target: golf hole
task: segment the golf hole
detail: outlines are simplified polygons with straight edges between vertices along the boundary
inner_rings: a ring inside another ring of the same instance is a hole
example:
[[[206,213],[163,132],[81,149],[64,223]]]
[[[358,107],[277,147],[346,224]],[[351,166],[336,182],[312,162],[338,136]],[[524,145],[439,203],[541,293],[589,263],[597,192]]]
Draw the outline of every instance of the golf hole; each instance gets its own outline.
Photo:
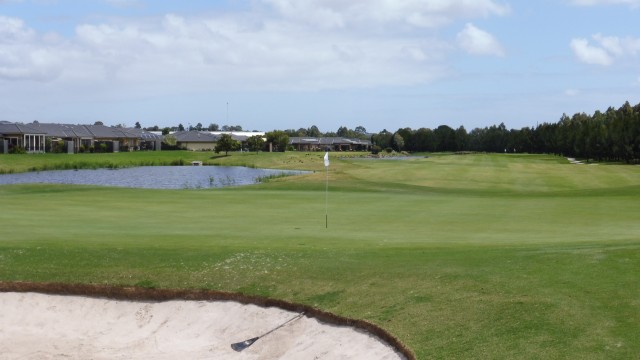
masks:
[[[196,300],[174,299],[158,301],[119,299],[89,296],[48,294],[35,292],[14,292],[0,289],[0,351],[3,359],[78,359],[82,358],[105,359],[123,358],[132,359],[343,359],[404,359],[413,358],[372,333],[354,326],[342,326],[323,322],[307,313],[224,300]],[[230,346],[247,340],[254,340],[239,350]]]

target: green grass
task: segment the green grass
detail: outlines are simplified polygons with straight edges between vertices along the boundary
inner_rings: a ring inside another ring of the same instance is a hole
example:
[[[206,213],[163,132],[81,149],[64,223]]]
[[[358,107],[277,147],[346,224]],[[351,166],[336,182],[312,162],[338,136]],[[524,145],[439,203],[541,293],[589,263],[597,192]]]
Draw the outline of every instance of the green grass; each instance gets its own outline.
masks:
[[[272,179],[256,186],[205,190],[151,190],[52,185],[0,185],[0,280],[50,281],[115,284],[175,288],[201,288],[243,292],[304,303],[345,316],[372,321],[393,333],[415,351],[418,358],[551,359],[629,359],[640,354],[640,167],[611,165],[573,165],[558,157],[527,155],[495,155],[435,156],[407,161],[343,159],[333,152],[329,178],[329,229],[325,228],[325,176],[321,153],[243,154],[212,158],[212,153],[158,153],[108,154],[108,162],[127,164],[144,160],[203,160],[211,164],[314,170],[310,175]],[[22,158],[27,168],[40,166],[36,157],[0,156],[1,168],[19,171]],[[57,155],[76,159],[86,155]]]

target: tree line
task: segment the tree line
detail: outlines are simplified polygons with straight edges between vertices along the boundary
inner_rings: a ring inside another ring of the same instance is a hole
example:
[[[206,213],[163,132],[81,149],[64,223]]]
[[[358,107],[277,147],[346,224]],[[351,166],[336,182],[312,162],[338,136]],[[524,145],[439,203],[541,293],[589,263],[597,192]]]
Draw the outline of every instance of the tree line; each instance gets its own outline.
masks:
[[[212,123],[205,127],[201,123],[197,123],[195,126],[189,125],[186,127],[181,123],[177,126],[160,128],[160,127],[156,125],[151,127],[144,128],[144,130],[151,131],[162,131],[162,135],[166,135],[172,132],[183,131],[243,131],[242,126],[238,125],[223,125],[221,126],[215,123]],[[139,122],[136,122],[134,128],[142,128]]]
[[[408,128],[402,128],[393,133],[386,130],[371,136],[372,144],[379,149],[391,148],[397,151],[420,152],[457,152],[461,151],[523,153],[545,153],[601,161],[623,161],[627,163],[640,163],[640,104],[632,106],[627,102],[618,109],[610,107],[604,112],[597,111],[592,115],[577,113],[570,117],[564,114],[557,123],[545,123],[532,127],[508,130],[503,123],[483,128],[476,128],[468,132],[462,125],[457,130],[443,124],[435,129],[422,128],[415,130]]]
[[[308,128],[277,130],[266,133],[267,143],[271,143],[276,151],[285,151],[289,137],[337,137],[371,139],[374,152],[386,149],[411,152],[466,152],[546,153],[598,161],[623,161],[627,163],[640,163],[640,103],[632,107],[628,101],[617,109],[610,107],[605,112],[597,111],[592,115],[577,113],[570,117],[564,114],[557,123],[543,123],[533,127],[524,127],[520,129],[507,129],[504,123],[468,131],[462,126],[455,129],[445,125],[441,125],[434,129],[424,128],[415,129],[401,128],[394,132],[384,130],[375,134],[369,133],[362,125],[352,129],[342,126],[335,132],[323,132],[315,125]],[[205,128],[199,123],[194,127],[189,126],[189,130],[230,131],[243,131],[241,126],[235,126],[211,124]],[[165,128],[163,132],[186,130],[181,124],[177,127]],[[267,145],[259,142],[251,148]],[[158,130],[156,126],[147,130]]]

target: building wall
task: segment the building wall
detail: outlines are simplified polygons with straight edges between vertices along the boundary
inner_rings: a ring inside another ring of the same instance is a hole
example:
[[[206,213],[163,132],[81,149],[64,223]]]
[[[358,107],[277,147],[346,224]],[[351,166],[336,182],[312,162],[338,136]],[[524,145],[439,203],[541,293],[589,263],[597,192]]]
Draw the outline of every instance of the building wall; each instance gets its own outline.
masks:
[[[182,148],[193,151],[213,151],[215,148],[215,143],[208,143],[188,142],[179,142],[178,145]]]

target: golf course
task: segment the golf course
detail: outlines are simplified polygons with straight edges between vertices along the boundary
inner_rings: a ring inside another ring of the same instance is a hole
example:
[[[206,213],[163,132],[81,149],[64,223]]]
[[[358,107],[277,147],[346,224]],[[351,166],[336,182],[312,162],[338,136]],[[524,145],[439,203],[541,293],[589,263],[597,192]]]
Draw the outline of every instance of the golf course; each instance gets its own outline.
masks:
[[[307,174],[267,179],[257,185],[204,189],[166,190],[43,184],[0,185],[0,282],[51,282],[127,286],[163,289],[202,289],[226,291],[299,303],[349,318],[368,321],[390,332],[422,359],[632,359],[640,354],[640,166],[612,164],[574,164],[559,156],[519,154],[425,154],[400,160],[363,158],[364,153],[332,152],[327,174],[321,152],[239,153],[221,157],[210,152],[165,151],[106,154],[56,154],[0,155],[0,174],[55,169],[171,165],[201,161],[206,165],[238,165],[258,168],[308,170]]]

